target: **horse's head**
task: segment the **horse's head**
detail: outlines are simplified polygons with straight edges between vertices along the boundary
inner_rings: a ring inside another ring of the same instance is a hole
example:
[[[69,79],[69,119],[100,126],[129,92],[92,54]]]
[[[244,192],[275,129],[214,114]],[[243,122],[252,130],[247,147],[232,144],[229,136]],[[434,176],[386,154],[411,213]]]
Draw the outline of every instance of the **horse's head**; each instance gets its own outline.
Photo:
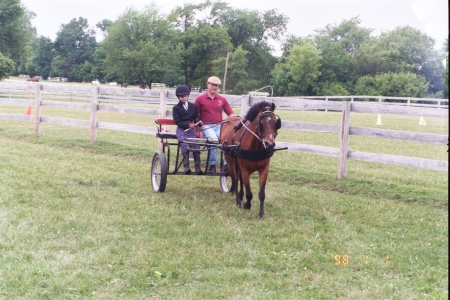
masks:
[[[277,131],[281,126],[281,119],[274,113],[275,107],[275,103],[263,102],[260,105],[260,112],[258,116],[258,134],[261,139],[263,143],[265,148],[271,148],[275,147],[275,140],[278,133]]]

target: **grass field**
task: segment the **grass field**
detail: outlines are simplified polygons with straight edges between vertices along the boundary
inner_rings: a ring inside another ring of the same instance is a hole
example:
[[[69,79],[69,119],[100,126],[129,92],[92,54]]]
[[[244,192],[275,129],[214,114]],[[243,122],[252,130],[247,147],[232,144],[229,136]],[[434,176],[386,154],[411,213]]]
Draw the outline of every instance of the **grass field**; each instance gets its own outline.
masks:
[[[448,173],[349,160],[346,180],[337,180],[337,158],[280,151],[273,156],[266,193],[266,220],[258,221],[258,200],[249,211],[236,209],[233,195],[221,194],[218,177],[169,176],[165,193],[155,193],[151,188],[149,172],[152,157],[157,148],[155,136],[104,130],[99,130],[97,142],[90,144],[88,128],[41,124],[40,136],[33,135],[33,122],[0,121],[0,298],[9,299],[263,299],[448,299]],[[352,137],[349,149],[361,151],[448,160],[447,146]],[[443,134],[448,134],[448,120],[427,119],[427,126],[418,126],[418,117],[383,116],[384,128]],[[338,135],[281,130],[277,140],[338,147]],[[339,113],[279,111],[281,119],[339,124]],[[99,115],[99,120],[144,125],[152,124],[147,116],[126,116],[106,113]],[[352,114],[352,126],[372,127],[376,115]],[[1,112],[23,113],[24,107],[1,106]],[[60,111],[43,107],[43,115],[62,116]],[[70,117],[77,118],[84,113],[72,111]],[[257,176],[252,181],[255,193]]]

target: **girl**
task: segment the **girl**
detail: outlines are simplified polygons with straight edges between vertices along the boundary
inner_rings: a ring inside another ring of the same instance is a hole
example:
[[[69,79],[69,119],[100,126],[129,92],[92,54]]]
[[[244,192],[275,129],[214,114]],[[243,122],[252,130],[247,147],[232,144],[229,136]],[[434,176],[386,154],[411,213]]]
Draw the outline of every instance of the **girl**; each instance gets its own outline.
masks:
[[[176,89],[175,93],[179,101],[173,108],[173,118],[177,126],[176,133],[177,139],[182,142],[184,138],[196,138],[195,124],[199,118],[199,113],[196,105],[188,101],[190,93],[190,88],[184,85],[179,85]],[[185,174],[190,174],[191,172],[189,165],[189,155],[184,155],[188,151],[186,143],[181,143],[181,148],[182,153],[185,158],[183,161],[184,171]],[[203,174],[200,165],[200,154],[199,150],[191,150],[193,154],[195,166],[195,172],[199,175]],[[196,125],[201,127],[201,123]],[[195,147],[198,148],[197,144]]]

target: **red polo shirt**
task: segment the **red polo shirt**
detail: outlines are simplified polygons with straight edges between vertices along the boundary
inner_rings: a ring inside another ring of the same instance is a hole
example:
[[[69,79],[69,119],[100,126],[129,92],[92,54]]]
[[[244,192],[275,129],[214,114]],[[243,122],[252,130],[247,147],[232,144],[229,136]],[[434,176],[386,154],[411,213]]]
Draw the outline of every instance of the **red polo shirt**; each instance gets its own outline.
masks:
[[[224,97],[217,94],[213,98],[209,97],[207,92],[201,95],[200,95],[195,99],[194,103],[197,107],[200,115],[200,119],[202,120],[203,124],[213,124],[211,123],[218,124],[223,120],[222,115],[223,110],[227,115],[233,114],[234,113],[228,101]]]

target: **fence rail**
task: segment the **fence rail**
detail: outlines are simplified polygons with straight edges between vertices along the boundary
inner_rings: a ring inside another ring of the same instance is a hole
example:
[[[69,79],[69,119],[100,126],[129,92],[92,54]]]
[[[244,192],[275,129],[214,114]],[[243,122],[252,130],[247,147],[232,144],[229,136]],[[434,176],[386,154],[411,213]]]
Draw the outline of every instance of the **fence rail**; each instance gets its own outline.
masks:
[[[391,164],[442,171],[448,171],[448,161],[442,161],[427,159],[353,151],[348,149],[349,135],[410,141],[437,144],[448,144],[448,135],[442,135],[349,126],[351,112],[383,114],[409,115],[425,117],[448,118],[448,99],[428,99],[368,96],[325,97],[325,100],[294,97],[290,98],[253,96],[247,95],[226,95],[233,107],[240,107],[242,116],[252,104],[265,100],[273,101],[279,109],[300,110],[329,110],[342,112],[342,121],[340,125],[287,121],[283,121],[283,128],[297,130],[334,133],[340,134],[340,147],[336,148],[313,145],[297,144],[277,141],[277,145],[281,147],[288,147],[290,151],[330,156],[338,158],[338,178],[346,178],[347,159]],[[172,116],[172,110],[167,108],[169,104],[174,104],[178,101],[173,90],[152,90],[113,88],[108,87],[40,84],[33,85],[9,83],[0,83],[0,104],[34,106],[35,116],[0,113],[0,119],[5,119],[34,122],[36,135],[40,133],[40,123],[46,123],[75,126],[90,127],[90,141],[96,141],[98,128],[148,134],[156,134],[156,129],[151,127],[97,121],[97,111],[103,111],[132,114],[154,115],[160,117],[168,117]],[[41,116],[40,110],[41,106],[47,106],[73,109],[90,110],[90,120],[81,120]],[[382,102],[381,99],[405,100],[405,103]],[[380,99],[373,102],[364,102],[356,100],[369,98]],[[197,97],[198,93],[193,92],[191,97]],[[338,101],[329,101],[333,98]],[[435,102],[427,105],[426,102]]]

